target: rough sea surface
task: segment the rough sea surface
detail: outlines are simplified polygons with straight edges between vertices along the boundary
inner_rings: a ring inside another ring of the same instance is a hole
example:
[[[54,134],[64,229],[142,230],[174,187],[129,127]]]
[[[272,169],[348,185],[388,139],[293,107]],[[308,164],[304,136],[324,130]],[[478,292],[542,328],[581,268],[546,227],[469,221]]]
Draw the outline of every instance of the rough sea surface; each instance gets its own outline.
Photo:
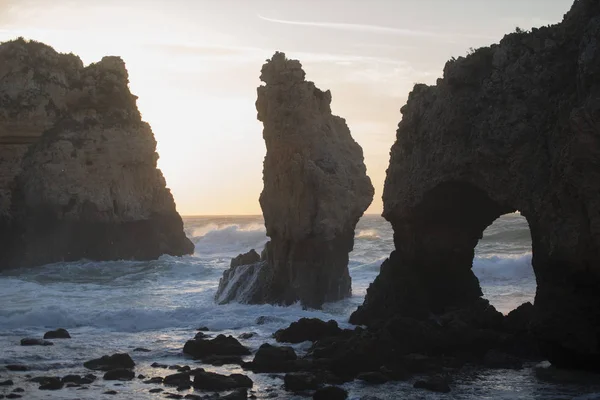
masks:
[[[26,376],[63,376],[70,373],[87,374],[82,362],[107,354],[127,351],[136,361],[136,374],[161,377],[174,372],[150,367],[153,362],[200,367],[182,354],[183,343],[194,336],[198,327],[207,326],[213,335],[221,333],[237,336],[245,332],[256,332],[256,337],[240,341],[254,350],[264,342],[272,342],[271,333],[304,316],[336,320],[345,328],[350,314],[363,300],[366,289],[378,273],[380,265],[393,249],[391,226],[379,216],[364,216],[358,225],[354,250],[350,256],[350,271],[353,281],[353,296],[346,300],[326,305],[323,311],[306,311],[298,307],[252,306],[243,304],[215,305],[213,299],[219,279],[233,257],[252,248],[260,252],[266,240],[262,217],[185,217],[186,232],[196,245],[196,255],[179,258],[165,256],[154,262],[92,262],[62,263],[27,269],[7,271],[0,274],[0,380],[13,379],[15,386],[0,387],[0,395],[6,395],[18,386],[24,388],[23,399],[98,399],[111,397],[102,393],[108,390],[118,391],[116,398],[136,399],[165,398],[164,393],[149,394],[148,390],[161,385],[145,385],[138,379],[123,384],[98,380],[86,390],[68,388],[52,392],[40,391],[37,384],[28,383]],[[453,381],[451,394],[436,394],[412,388],[412,381],[373,386],[355,382],[344,385],[353,400],[368,396],[387,399],[600,399],[600,375],[557,371],[542,362],[519,371],[467,369]],[[526,221],[518,213],[502,216],[487,230],[477,248],[473,268],[481,283],[484,294],[498,310],[506,313],[526,301],[533,301],[536,286],[531,264],[531,241]],[[201,365],[208,370],[246,373],[255,381],[254,393],[260,400],[275,392],[280,399],[303,398],[284,392],[282,374],[255,375],[236,366],[214,367]],[[73,338],[69,340],[53,340],[54,345],[45,347],[23,347],[18,344],[23,337],[42,337],[45,331],[65,327]],[[25,364],[31,369],[27,372],[10,372],[3,367],[8,364]],[[307,349],[310,342],[294,346],[300,354]],[[152,350],[147,353],[131,352],[136,346]],[[263,315],[268,322],[259,326],[255,321]]]

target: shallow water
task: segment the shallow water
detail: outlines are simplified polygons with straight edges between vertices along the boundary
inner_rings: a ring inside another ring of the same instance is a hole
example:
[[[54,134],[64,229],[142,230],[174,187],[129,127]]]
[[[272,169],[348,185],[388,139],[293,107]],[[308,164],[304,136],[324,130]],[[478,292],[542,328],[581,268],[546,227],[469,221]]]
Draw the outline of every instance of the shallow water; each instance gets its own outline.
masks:
[[[307,311],[298,306],[285,307],[232,304],[217,306],[212,302],[220,277],[233,257],[254,247],[259,253],[267,239],[261,217],[185,217],[186,232],[196,245],[196,255],[179,258],[165,256],[153,262],[85,262],[56,264],[1,273],[0,279],[0,381],[12,377],[18,385],[0,389],[2,395],[19,386],[26,389],[24,399],[55,398],[106,398],[102,393],[116,384],[99,381],[85,392],[71,388],[53,392],[42,392],[34,385],[23,383],[25,374],[63,376],[69,373],[85,374],[84,361],[106,354],[129,352],[137,363],[136,372],[149,376],[164,376],[171,371],[149,368],[152,362],[196,366],[181,354],[184,342],[193,337],[197,327],[206,326],[213,332],[238,335],[244,332],[256,332],[257,336],[241,342],[254,350],[263,342],[272,342],[272,332],[302,317],[332,318],[345,327],[349,315],[363,300],[367,287],[378,274],[381,263],[393,249],[392,230],[386,221],[376,216],[365,216],[357,226],[355,248],[350,257],[350,271],[353,281],[353,296],[343,301],[327,304],[322,311]],[[411,383],[390,383],[380,386],[366,386],[357,382],[345,385],[354,400],[368,394],[384,399],[408,398],[421,399],[534,399],[600,398],[600,389],[594,384],[596,376],[575,375],[558,383],[552,370],[531,367],[520,371],[465,371],[453,382],[451,394],[441,395],[413,389]],[[501,218],[487,230],[476,251],[474,270],[481,282],[485,296],[501,311],[506,313],[525,301],[533,301],[535,282],[531,266],[531,244],[527,222],[516,213]],[[54,341],[55,345],[47,347],[21,347],[18,342],[24,337],[41,337],[45,331],[60,327],[68,329],[74,339]],[[282,379],[264,374],[254,376],[256,397],[266,399],[268,388],[274,388],[281,398],[299,398],[282,391]],[[113,388],[123,397],[131,399],[164,398],[163,394],[149,394],[148,389],[158,386],[134,382]],[[19,373],[2,370],[4,364],[27,364],[33,371]],[[552,384],[539,379],[536,372],[551,375]],[[237,367],[210,368],[210,370],[243,372]],[[258,316],[267,316],[269,322],[263,325],[255,324]],[[133,353],[135,347],[149,348],[151,353]],[[299,352],[307,349],[308,344],[295,345]]]

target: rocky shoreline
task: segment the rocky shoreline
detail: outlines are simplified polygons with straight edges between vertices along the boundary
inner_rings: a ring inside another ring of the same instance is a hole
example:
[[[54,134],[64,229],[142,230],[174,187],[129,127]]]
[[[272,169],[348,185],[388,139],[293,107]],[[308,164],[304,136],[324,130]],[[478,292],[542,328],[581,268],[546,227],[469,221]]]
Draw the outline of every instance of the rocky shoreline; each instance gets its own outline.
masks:
[[[255,339],[255,333],[249,332],[233,336],[211,331],[205,327],[198,329],[192,339],[188,340],[172,362],[152,361],[152,354],[156,349],[136,348],[125,353],[110,354],[87,361],[64,376],[56,376],[50,372],[31,370],[28,365],[12,364],[0,366],[0,396],[7,398],[30,398],[38,391],[58,391],[63,394],[82,391],[126,397],[129,390],[175,399],[231,399],[277,398],[289,395],[319,399],[345,399],[348,395],[344,385],[350,382],[373,388],[393,382],[412,387],[416,393],[423,391],[452,393],[455,378],[473,369],[489,370],[504,369],[520,370],[538,363],[543,359],[530,348],[531,337],[526,333],[527,312],[531,312],[531,305],[522,306],[506,317],[486,311],[483,303],[479,313],[480,320],[487,318],[488,328],[473,329],[466,324],[466,315],[449,315],[419,325],[412,321],[393,320],[378,328],[341,329],[334,320],[326,322],[313,318],[303,318],[273,333],[273,338],[256,348],[247,345],[248,339]],[[45,333],[44,338],[23,338],[19,346],[38,346],[42,354],[44,347],[68,344],[71,335],[64,329]],[[253,380],[269,379],[272,384],[255,386]],[[266,317],[255,321],[264,324]],[[381,398],[373,395],[369,399]]]

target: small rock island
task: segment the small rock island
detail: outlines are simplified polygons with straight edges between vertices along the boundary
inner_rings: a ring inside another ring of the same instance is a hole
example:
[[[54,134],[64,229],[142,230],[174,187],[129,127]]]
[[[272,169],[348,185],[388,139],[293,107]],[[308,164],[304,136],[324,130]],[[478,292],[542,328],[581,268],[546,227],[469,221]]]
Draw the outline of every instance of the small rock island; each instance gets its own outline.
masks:
[[[0,269],[82,259],[101,260],[131,259],[142,260],[154,259],[163,254],[180,255],[193,253],[194,245],[184,234],[182,219],[176,210],[174,200],[157,165],[156,141],[149,125],[142,121],[136,102],[128,87],[128,74],[123,61],[117,57],[105,57],[99,62],[85,67],[77,55],[61,54],[45,44],[18,39],[0,44]]]
[[[262,262],[255,257],[252,269],[247,265],[232,265],[238,272],[226,271],[216,297],[219,303],[234,300],[255,303],[291,304],[299,300],[305,307],[320,308],[325,302],[339,300],[351,295],[351,281],[348,269],[348,253],[353,249],[355,225],[373,200],[374,189],[366,172],[362,149],[353,139],[344,119],[331,114],[331,93],[317,88],[314,83],[306,80],[300,61],[287,59],[284,53],[278,52],[262,66],[261,79],[266,84],[259,87],[256,105],[259,120],[264,124],[263,135],[267,149],[263,172],[264,188],[260,196],[267,234],[271,239],[263,252]],[[239,274],[247,275],[245,279],[239,279]]]

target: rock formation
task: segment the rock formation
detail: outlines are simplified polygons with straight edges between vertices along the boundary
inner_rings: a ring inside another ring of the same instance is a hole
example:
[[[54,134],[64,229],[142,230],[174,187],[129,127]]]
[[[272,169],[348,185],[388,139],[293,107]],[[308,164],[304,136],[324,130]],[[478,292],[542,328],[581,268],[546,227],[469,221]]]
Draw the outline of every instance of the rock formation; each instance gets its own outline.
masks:
[[[519,210],[529,223],[533,242],[533,266],[538,283],[532,328],[543,352],[556,366],[600,369],[600,41],[600,2],[596,0],[577,0],[561,24],[506,35],[499,44],[479,49],[467,56],[449,61],[436,86],[416,85],[403,109],[384,188],[384,217],[393,225],[395,250],[382,266],[380,275],[369,289],[364,304],[351,318],[351,322],[370,324],[397,314],[421,319],[475,303],[482,294],[477,279],[471,270],[474,249],[485,228],[501,215]]]
[[[136,105],[136,98],[128,89],[128,74],[122,60],[117,57],[105,57],[100,62],[84,67],[80,59],[73,55],[60,54],[44,44],[19,39],[0,45],[0,232],[3,244],[0,254],[0,268],[41,264],[85,258],[97,260],[124,259],[152,259],[164,254],[181,255],[193,252],[193,244],[184,236],[182,219],[176,211],[173,198],[157,165],[156,143],[149,125],[142,121]]]
[[[320,307],[324,302],[338,300],[351,294],[351,282],[348,270],[348,253],[353,249],[354,229],[359,219],[372,201],[374,190],[366,173],[361,147],[353,140],[344,119],[330,114],[331,93],[321,91],[311,82],[305,80],[305,74],[298,60],[288,60],[283,53],[278,52],[262,67],[261,79],[266,85],[259,87],[256,105],[259,119],[264,125],[263,135],[267,149],[263,172],[264,188],[260,197],[267,233],[271,239],[266,248],[269,278],[261,280],[262,302],[282,304],[290,304],[298,300],[306,307]]]

